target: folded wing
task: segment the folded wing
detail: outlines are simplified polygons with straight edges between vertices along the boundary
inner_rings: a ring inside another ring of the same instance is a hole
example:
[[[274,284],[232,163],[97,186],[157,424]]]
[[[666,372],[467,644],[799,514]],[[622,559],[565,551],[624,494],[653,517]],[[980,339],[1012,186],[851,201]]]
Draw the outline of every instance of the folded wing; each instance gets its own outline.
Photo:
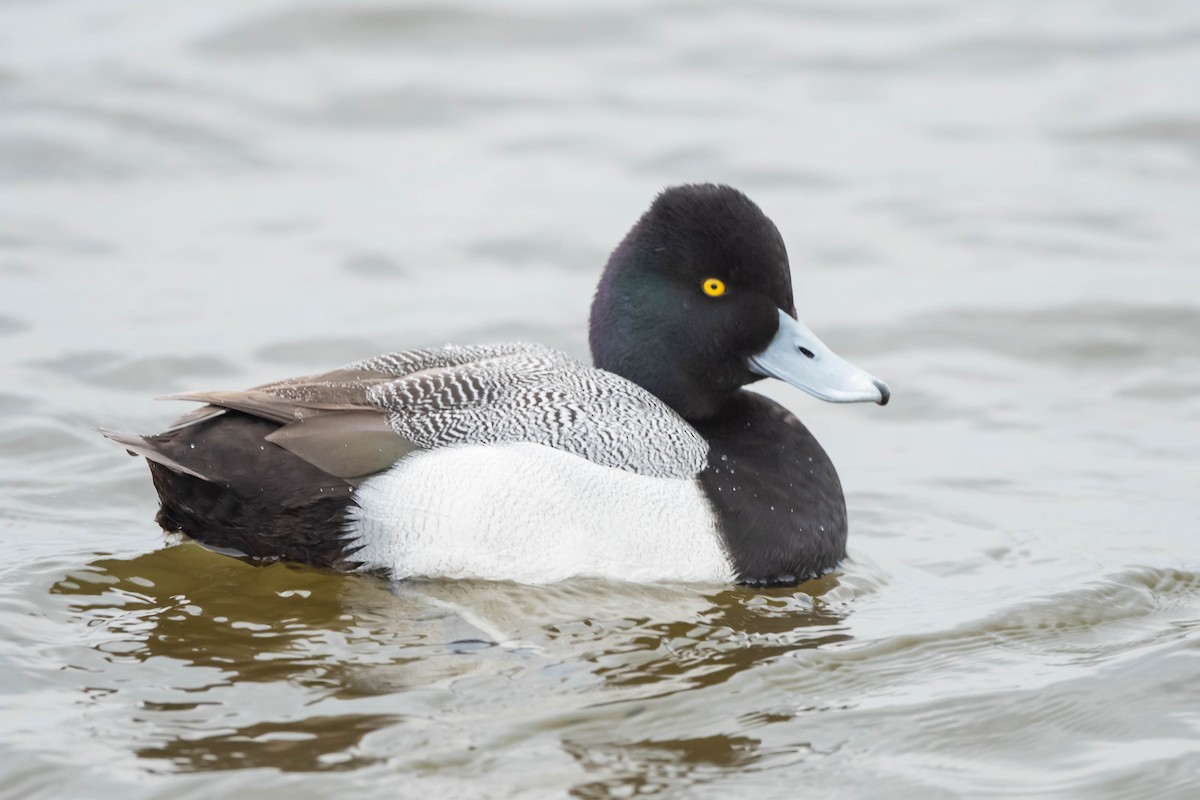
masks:
[[[360,361],[327,373],[281,381],[242,392],[198,392],[171,396],[210,404],[180,419],[173,428],[188,426],[231,409],[281,425],[265,438],[335,476],[352,481],[385,469],[415,449],[522,442],[536,443],[571,453],[601,465],[650,476],[687,478],[703,469],[708,447],[693,428],[649,392],[614,374],[588,367],[560,352],[543,346],[517,343],[466,347],[451,346],[402,352]]]

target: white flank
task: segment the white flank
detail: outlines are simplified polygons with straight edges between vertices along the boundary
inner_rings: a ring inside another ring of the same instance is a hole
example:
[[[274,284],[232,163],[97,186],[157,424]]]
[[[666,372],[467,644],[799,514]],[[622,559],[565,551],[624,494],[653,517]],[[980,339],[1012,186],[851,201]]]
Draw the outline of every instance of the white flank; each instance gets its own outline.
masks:
[[[583,458],[535,443],[446,447],[412,454],[358,487],[349,525],[349,542],[363,547],[353,557],[369,569],[386,568],[394,577],[471,578],[541,584],[583,575],[639,582],[730,582],[734,577],[732,564],[724,549],[711,507],[695,479],[650,477],[595,464]]]

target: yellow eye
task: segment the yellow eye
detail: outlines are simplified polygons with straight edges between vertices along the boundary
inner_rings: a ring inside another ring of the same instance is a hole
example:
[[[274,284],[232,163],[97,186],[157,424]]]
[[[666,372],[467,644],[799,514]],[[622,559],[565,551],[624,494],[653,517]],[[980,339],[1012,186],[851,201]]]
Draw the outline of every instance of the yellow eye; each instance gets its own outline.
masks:
[[[724,282],[716,278],[708,278],[703,282],[702,287],[705,294],[711,297],[718,297],[722,295],[726,292],[726,286]]]

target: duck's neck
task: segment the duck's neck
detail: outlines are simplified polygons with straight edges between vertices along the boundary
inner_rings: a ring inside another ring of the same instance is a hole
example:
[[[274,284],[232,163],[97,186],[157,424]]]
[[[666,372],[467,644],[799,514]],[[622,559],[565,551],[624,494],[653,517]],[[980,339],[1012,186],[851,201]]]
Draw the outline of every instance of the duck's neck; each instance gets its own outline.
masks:
[[[676,370],[670,370],[669,376],[651,369],[640,369],[638,363],[606,365],[597,362],[596,366],[615,373],[643,387],[686,420],[693,423],[709,420],[720,416],[735,394],[737,389],[726,392],[716,392],[707,384]]]
[[[642,353],[627,358],[594,356],[595,366],[618,375],[646,389],[686,420],[694,423],[718,417],[735,396],[737,388],[726,391],[716,391],[706,382],[696,379],[677,369],[673,369],[671,364],[658,361],[661,366],[656,369],[654,363],[649,363]]]

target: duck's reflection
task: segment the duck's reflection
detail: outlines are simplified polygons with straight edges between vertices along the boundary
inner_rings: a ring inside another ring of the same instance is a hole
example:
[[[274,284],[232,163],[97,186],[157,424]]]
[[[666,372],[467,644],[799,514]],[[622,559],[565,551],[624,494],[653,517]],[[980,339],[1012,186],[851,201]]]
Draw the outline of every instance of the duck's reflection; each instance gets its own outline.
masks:
[[[663,741],[641,740],[617,747],[582,746],[568,742],[565,749],[590,771],[609,773],[605,777],[579,784],[572,789],[571,796],[588,800],[654,795],[670,789],[675,791],[706,782],[723,771],[747,769],[760,760],[761,741],[753,738],[735,735],[713,735],[704,737],[675,739]],[[614,762],[623,766],[620,770],[612,770]]]
[[[232,731],[195,738],[173,737],[161,745],[139,748],[138,755],[144,758],[170,763],[178,771],[212,771],[267,767],[289,772],[347,771],[383,761],[384,757],[363,752],[359,744],[364,735],[396,723],[395,719],[386,715],[348,715],[322,716],[279,722],[258,722]]]
[[[451,719],[483,704],[511,708],[535,707],[552,696],[576,709],[635,702],[718,685],[759,664],[791,652],[847,639],[843,615],[825,608],[820,597],[838,584],[832,576],[796,589],[711,591],[711,587],[642,586],[586,581],[543,587],[471,582],[389,582],[288,564],[254,565],[186,542],[131,559],[103,558],[58,580],[50,592],[65,597],[80,623],[104,631],[93,646],[110,674],[124,673],[117,690],[147,733],[130,738],[139,755],[175,770],[211,770],[269,766],[288,771],[350,769],[375,761],[363,738],[383,728],[402,733],[407,722]],[[714,751],[697,738],[695,748],[676,740],[644,744],[651,752],[684,762]],[[156,676],[160,685],[130,688],[131,663]],[[721,744],[729,757],[751,757],[753,741]]]

